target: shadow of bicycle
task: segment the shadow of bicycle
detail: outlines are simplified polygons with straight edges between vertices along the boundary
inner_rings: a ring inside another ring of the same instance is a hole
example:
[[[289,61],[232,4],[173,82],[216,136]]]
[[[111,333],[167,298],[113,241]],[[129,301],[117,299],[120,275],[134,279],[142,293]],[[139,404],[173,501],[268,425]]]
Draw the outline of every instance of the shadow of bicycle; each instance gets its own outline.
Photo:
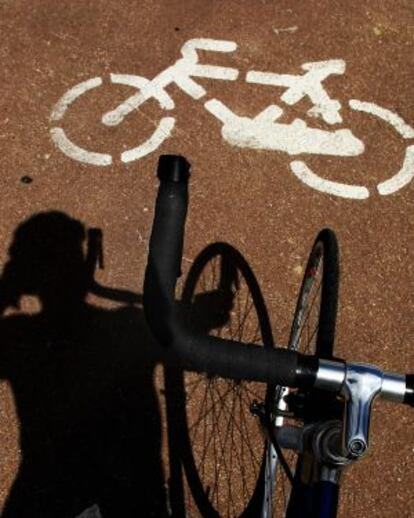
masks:
[[[257,419],[249,409],[255,401],[265,404],[271,390],[263,384],[228,380],[199,373],[186,372],[176,364],[165,364],[165,377],[170,463],[170,478],[169,482],[170,502],[173,516],[183,518],[232,516],[237,517],[259,516],[263,499],[264,454],[265,442]],[[181,298],[182,311],[188,326],[194,333],[214,335],[260,346],[273,347],[273,338],[265,303],[256,279],[248,263],[237,250],[225,243],[215,243],[205,248],[196,258],[184,282]]]

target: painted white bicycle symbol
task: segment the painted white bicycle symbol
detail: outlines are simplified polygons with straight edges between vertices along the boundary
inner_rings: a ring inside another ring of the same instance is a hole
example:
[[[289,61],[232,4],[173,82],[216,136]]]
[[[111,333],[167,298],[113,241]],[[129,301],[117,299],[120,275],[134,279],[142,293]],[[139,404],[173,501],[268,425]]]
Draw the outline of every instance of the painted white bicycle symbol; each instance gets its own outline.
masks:
[[[253,118],[240,116],[218,99],[213,98],[204,102],[204,107],[222,123],[221,134],[225,141],[234,146],[256,149],[281,151],[291,155],[309,154],[353,157],[365,152],[365,144],[348,129],[335,129],[330,131],[309,127],[303,119],[296,119],[289,124],[278,122],[283,113],[282,107],[274,103]],[[103,115],[102,123],[108,126],[117,126],[130,114],[151,98],[156,100],[162,110],[169,111],[175,108],[174,100],[165,88],[173,83],[195,100],[204,99],[207,93],[204,87],[197,82],[195,78],[206,78],[229,81],[238,79],[239,71],[234,68],[212,65],[200,64],[197,51],[233,52],[238,48],[235,42],[210,39],[193,39],[186,42],[181,49],[181,58],[151,80],[137,75],[110,74],[110,83],[132,86],[138,91],[111,111]],[[311,117],[320,118],[326,123],[333,126],[343,122],[340,112],[342,104],[337,100],[330,98],[322,83],[329,75],[345,73],[345,63],[342,59],[323,61],[302,64],[302,74],[294,75],[255,71],[249,71],[244,79],[249,83],[281,87],[286,89],[279,99],[286,105],[294,105],[306,96],[314,105],[306,114]],[[64,154],[78,161],[99,166],[111,165],[113,160],[111,155],[87,150],[77,145],[69,139],[59,123],[72,103],[83,94],[102,85],[102,77],[96,77],[76,85],[61,97],[52,111],[51,120],[54,125],[50,130],[53,141]],[[370,196],[368,188],[364,186],[341,183],[326,179],[311,170],[303,160],[291,160],[290,170],[308,186],[323,192],[347,198],[364,199]],[[123,152],[120,156],[121,161],[126,163],[137,160],[159,148],[171,134],[176,122],[175,117],[163,116],[154,132],[138,146]],[[376,104],[353,99],[349,101],[349,107],[353,110],[367,113],[391,125],[402,139],[414,139],[414,129],[395,113]],[[381,195],[392,194],[408,184],[414,176],[414,145],[407,145],[401,168],[390,178],[378,184],[377,189]]]

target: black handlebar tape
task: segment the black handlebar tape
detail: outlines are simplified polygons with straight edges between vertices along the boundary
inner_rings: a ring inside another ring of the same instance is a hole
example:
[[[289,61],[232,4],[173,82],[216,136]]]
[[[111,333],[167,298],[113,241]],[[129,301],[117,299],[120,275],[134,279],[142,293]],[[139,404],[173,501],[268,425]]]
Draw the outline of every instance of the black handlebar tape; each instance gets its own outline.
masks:
[[[184,230],[188,201],[189,164],[183,157],[166,155],[160,158],[158,173],[160,184],[156,204],[154,220],[149,250],[149,255],[144,284],[144,308],[147,321],[154,335],[163,346],[173,349],[178,354],[184,368],[233,379],[253,380],[290,386],[296,386],[297,376],[301,369],[298,365],[298,354],[293,351],[263,347],[252,344],[245,344],[212,336],[196,335],[189,331],[185,323],[185,315],[175,299],[175,286],[182,259]]]

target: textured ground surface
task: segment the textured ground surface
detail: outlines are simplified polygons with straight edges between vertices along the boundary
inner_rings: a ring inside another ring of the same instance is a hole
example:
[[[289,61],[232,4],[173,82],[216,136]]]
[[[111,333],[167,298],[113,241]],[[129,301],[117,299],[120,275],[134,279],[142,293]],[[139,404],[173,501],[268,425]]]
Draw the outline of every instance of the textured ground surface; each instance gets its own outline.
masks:
[[[186,271],[199,250],[212,241],[229,241],[245,255],[260,281],[278,342],[286,340],[305,258],[318,229],[328,226],[336,230],[341,248],[341,283],[337,349],[338,355],[359,361],[374,362],[394,372],[414,371],[414,289],[413,208],[414,182],[408,182],[414,163],[407,160],[403,177],[408,184],[390,194],[380,195],[376,187],[402,169],[407,146],[413,143],[413,135],[406,129],[405,137],[383,118],[351,109],[347,101],[354,99],[375,103],[399,115],[407,124],[414,125],[413,83],[414,6],[410,0],[349,2],[326,0],[307,2],[259,0],[249,1],[143,1],[35,0],[29,3],[19,0],[0,0],[0,66],[2,82],[0,105],[0,256],[4,264],[15,227],[38,211],[56,209],[104,232],[105,268],[96,274],[101,284],[141,292],[157,182],[154,176],[159,153],[182,153],[192,164],[193,172],[184,266]],[[335,59],[345,60],[345,74],[330,76],[322,82],[330,97],[341,101],[343,121],[336,127],[349,129],[364,143],[364,153],[349,158],[316,154],[294,156],[250,142],[248,147],[226,141],[221,133],[222,123],[203,107],[205,100],[218,98],[240,116],[252,118],[271,104],[277,104],[285,110],[280,122],[288,124],[300,117],[311,126],[331,132],[334,126],[306,115],[312,104],[307,96],[290,106],[280,100],[284,88],[247,83],[244,78],[249,70],[302,75],[301,64]],[[348,473],[342,495],[340,516],[413,517],[414,453],[412,411],[381,402],[375,404],[370,456]],[[100,117],[135,92],[130,86],[109,84],[109,73],[136,74],[150,79],[179,59],[181,46],[193,37],[235,41],[238,49],[230,53],[200,52],[200,62],[239,69],[237,81],[198,80],[208,93],[197,101],[173,84],[166,89],[174,100],[176,124],[169,138],[155,151],[127,164],[118,159],[121,153],[140,144],[152,134],[162,114],[156,102],[150,100],[116,127],[104,127]],[[0,507],[5,500],[19,464],[19,427],[9,383],[0,384]],[[310,188],[291,172],[291,160],[300,160],[325,180],[369,189],[369,198],[353,199]],[[50,128],[60,126],[78,147],[114,156],[111,166],[87,165],[63,154],[51,140]],[[103,85],[77,98],[58,123],[49,121],[53,108],[62,95],[77,84],[101,76]],[[26,299],[22,305],[33,310],[33,300]]]

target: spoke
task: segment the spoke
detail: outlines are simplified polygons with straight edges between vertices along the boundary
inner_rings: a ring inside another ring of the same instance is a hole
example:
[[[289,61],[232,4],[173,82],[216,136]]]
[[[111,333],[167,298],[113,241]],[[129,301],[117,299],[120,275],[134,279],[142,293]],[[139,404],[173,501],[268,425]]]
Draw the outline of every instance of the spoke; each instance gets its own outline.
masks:
[[[210,435],[210,439],[208,439],[208,422],[207,418],[203,418],[202,435],[202,445],[206,445],[202,451],[202,456],[204,460],[206,454],[207,453],[211,438],[211,433]],[[204,461],[203,461],[199,464],[202,468],[202,474],[203,480],[205,477],[205,471],[206,467]],[[192,442],[193,446],[195,443],[195,438]]]
[[[243,495],[248,495],[248,490],[245,473],[245,461],[244,463],[245,456],[244,452],[245,450],[244,445],[246,444],[244,440],[244,435],[240,428],[241,442],[240,440],[241,446],[241,456],[242,456],[240,464],[240,468],[241,476],[243,491]],[[240,421],[241,425],[243,424],[242,417],[242,408],[240,400],[239,399],[240,413]]]
[[[225,442],[223,443],[219,427],[217,430],[213,430],[213,432],[218,441],[222,454],[217,456],[217,450],[215,447],[215,459],[219,460],[220,458],[221,463],[215,462],[216,475],[213,488],[213,492],[217,495],[216,498],[216,502],[218,505],[219,490],[217,489],[220,481],[220,474],[224,468],[228,473],[230,473],[227,467],[227,461],[225,453]],[[229,415],[229,424],[231,421],[231,412]],[[216,424],[219,420],[214,416]],[[224,403],[223,407],[226,405]]]
[[[218,504],[218,495],[215,491],[215,487],[217,486],[217,482],[219,474],[217,471],[218,467],[217,468],[217,463],[214,463],[215,471],[214,470],[215,476],[214,485],[211,491],[212,491],[213,495],[216,494],[216,507]],[[213,427],[212,432],[213,437],[213,441],[214,459],[217,459],[217,440],[216,442],[217,436],[215,428],[217,427]],[[216,422],[215,416],[213,414],[213,419],[214,419],[213,423]],[[220,414],[221,416],[221,412],[220,410]]]
[[[236,420],[234,420],[234,424],[240,435],[243,439],[244,434],[243,433],[242,427],[240,426]],[[255,455],[251,448],[246,442],[247,441],[242,441],[242,444],[245,443],[250,451],[252,457],[253,457],[254,459]],[[240,400],[239,401],[240,405],[240,409],[242,408]],[[226,407],[227,409],[227,407],[226,403],[224,403]]]
[[[315,295],[314,295],[311,303],[309,309],[309,313],[310,313],[313,306],[315,302],[316,298],[317,297],[322,286],[322,277],[316,289]]]
[[[190,377],[194,379],[192,379],[188,381],[186,379],[185,383],[186,389],[186,393],[188,388],[193,388],[192,392],[201,384],[206,381],[206,377],[203,375],[195,375]],[[184,376],[188,377],[187,378],[189,377],[188,374]],[[186,395],[190,397],[192,397],[187,394]]]
[[[231,447],[233,448],[235,443],[234,436],[234,426],[232,426],[231,429]],[[232,406],[234,410],[234,408],[236,399],[236,395],[237,394],[233,393],[233,402],[232,400],[233,405]],[[230,469],[233,470],[233,454],[231,457]],[[228,484],[228,494],[230,498],[231,485],[232,484]],[[228,508],[228,515],[230,515],[229,510],[230,512],[229,506]],[[236,458],[237,456],[237,449],[236,451]],[[228,500],[230,503],[230,499],[229,497]]]
[[[244,459],[244,446],[246,445],[252,459],[258,464],[260,464],[250,444],[246,441],[245,436],[242,428],[235,419],[232,419],[232,423],[237,430],[240,437],[240,444],[241,454]],[[240,459],[240,455],[237,455],[239,462],[240,470],[244,477],[244,468],[245,470],[244,463]],[[238,402],[240,407],[240,414],[243,414],[244,418],[244,413],[241,401],[238,398]],[[232,414],[232,409],[228,409],[228,406],[226,402],[224,402],[225,409],[230,412],[230,417]],[[241,418],[240,422],[245,424],[245,420]],[[236,445],[235,452],[238,453],[238,449]],[[234,394],[237,396],[237,393]],[[247,431],[246,424],[245,426]]]
[[[251,396],[259,401],[264,401],[265,397],[264,399],[263,393],[260,394],[254,391],[252,387],[251,388],[252,383],[244,383],[243,382],[242,387],[243,392],[247,394],[247,393],[251,395]]]
[[[251,445],[250,436],[251,432],[248,426],[247,425],[246,415],[241,401],[239,401],[240,403],[241,422],[245,429],[247,433],[245,434],[242,433],[242,440],[244,440],[248,446],[248,449],[251,457],[254,462],[255,466],[260,466],[261,462],[261,459],[258,460],[256,453]],[[252,421],[253,417],[250,413],[249,417]],[[247,441],[246,436],[248,436],[249,440],[250,441]],[[255,474],[257,475],[257,471]]]
[[[203,413],[203,408],[207,401],[208,397],[208,386],[205,387],[205,388],[203,397],[200,405],[199,408],[198,418],[196,420],[197,424],[202,419],[204,419],[206,414]],[[192,443],[195,443],[198,428],[195,429],[195,432],[193,436],[191,436],[191,427],[189,427],[189,433],[191,440]]]
[[[251,311],[254,306],[254,302],[252,298],[251,301],[249,305],[247,305],[248,300],[249,302],[249,297],[247,296],[245,307],[245,311],[243,319],[237,331],[238,331],[238,335],[240,342],[244,334],[244,331],[246,323]]]
[[[301,330],[297,339],[297,342],[295,343],[299,344],[300,342],[301,337],[311,314],[311,310],[318,294],[321,286],[322,284],[322,280],[319,284],[317,291],[312,301],[311,305],[303,322],[301,322]]]
[[[193,422],[189,428],[189,432],[190,431],[196,426],[212,412],[213,408],[218,402],[213,402],[212,406],[208,408],[208,409],[205,413],[201,415],[199,413],[199,417],[194,423]],[[224,399],[227,395],[232,389],[230,386],[229,387],[226,392],[221,396],[223,397]]]
[[[237,339],[238,341],[242,341],[243,334],[244,332],[244,328],[248,317],[254,305],[253,300],[244,316],[242,322],[239,318],[239,323],[235,333],[233,333],[232,337],[233,339]]]
[[[208,453],[211,442],[215,440],[215,436],[213,426],[213,420],[212,423],[212,430],[206,444],[207,426],[207,419],[204,419],[203,427],[203,440],[202,444],[204,444],[203,452],[200,460],[199,465],[205,465],[205,460]],[[220,408],[220,411],[218,415],[219,419],[225,407],[223,404]],[[211,409],[214,414],[217,402],[213,402]],[[194,446],[195,440],[192,438],[191,442]],[[210,396],[212,398],[211,393]],[[214,443],[213,448],[214,450]]]
[[[319,325],[317,325],[310,338],[307,343],[307,345],[303,351],[303,353],[307,353],[308,352],[313,338],[317,332],[319,328]]]
[[[254,344],[262,345],[262,339],[261,334],[260,323],[258,320],[255,331],[252,338],[246,339],[247,342]]]

